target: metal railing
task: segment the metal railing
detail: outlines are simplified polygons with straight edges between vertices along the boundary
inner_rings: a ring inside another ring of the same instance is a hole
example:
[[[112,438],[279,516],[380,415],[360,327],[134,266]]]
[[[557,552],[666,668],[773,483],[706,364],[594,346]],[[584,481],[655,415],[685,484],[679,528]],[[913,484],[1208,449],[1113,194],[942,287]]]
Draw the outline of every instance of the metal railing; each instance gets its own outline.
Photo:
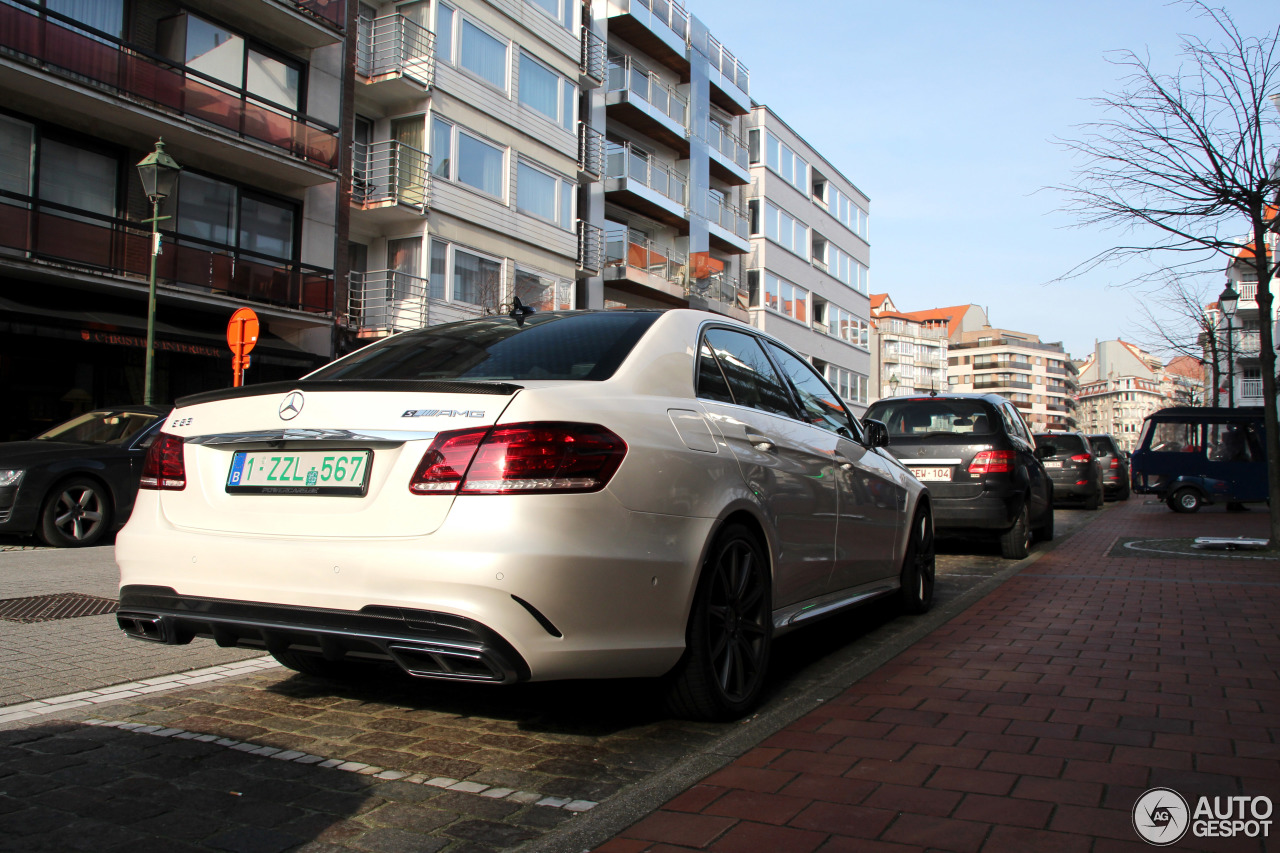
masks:
[[[686,205],[687,177],[665,164],[658,162],[649,154],[635,151],[629,143],[619,143],[606,142],[606,178],[625,178],[639,182],[681,205]]]
[[[578,168],[585,173],[599,177],[603,173],[604,159],[604,134],[581,120],[578,124]]]
[[[716,223],[722,228],[745,240],[749,239],[748,220],[744,213],[738,208],[720,199],[716,194],[708,193],[708,201],[707,216],[710,221]]]
[[[744,93],[749,94],[749,83],[750,77],[749,70],[715,38],[708,33],[708,54],[712,67],[718,70],[725,79],[732,83]]]
[[[985,359],[981,360],[974,358],[972,365],[973,370],[1002,369],[1013,369],[1025,371],[1032,371],[1032,362],[1023,360],[1007,360],[1001,359],[991,360]]]
[[[1242,398],[1261,398],[1263,395],[1263,380],[1259,378],[1240,379],[1240,392],[1239,396]]]
[[[932,328],[896,319],[883,320],[879,321],[881,333],[898,334],[919,338],[937,340],[948,339],[946,328]]]
[[[346,0],[292,0],[299,9],[328,21],[340,30],[344,28],[346,19]]]
[[[592,30],[588,22],[584,22],[582,29],[580,61],[580,71],[582,75],[594,81],[599,85],[603,83],[606,77],[607,65],[607,49],[606,42]]]
[[[687,127],[688,100],[671,87],[661,81],[646,68],[627,54],[610,54],[608,58],[608,91],[627,91],[649,103],[682,127]]]
[[[578,219],[577,228],[577,268],[592,274],[597,274],[603,269],[605,256],[604,230],[594,224]]]
[[[337,168],[338,129],[285,106],[266,101],[249,92],[168,59],[151,50],[84,25],[67,16],[25,0],[0,3],[0,48],[7,54],[35,61],[41,70],[91,82],[99,88],[205,123],[240,138],[251,139],[287,151],[290,155],[328,169]]]
[[[433,83],[433,50],[434,34],[401,14],[391,14],[372,19],[362,17],[358,19],[357,73],[368,78],[397,74],[409,77],[428,87]]]
[[[394,139],[369,144],[353,143],[352,201],[361,205],[375,205],[393,202],[415,208],[424,214],[429,204],[430,155]]]
[[[605,230],[605,253],[607,266],[627,267],[640,270],[674,284],[684,286],[687,264],[684,256],[656,243],[639,233],[623,228]]]
[[[379,270],[362,272],[353,271],[349,274],[348,315],[350,324],[359,330],[394,332],[420,328],[427,326],[430,315],[428,279],[393,270]]]
[[[662,21],[681,38],[687,41],[689,37],[689,16],[683,5],[677,0],[631,0],[631,2],[637,2],[651,11],[655,17]]]
[[[743,169],[749,169],[748,149],[741,139],[729,130],[718,123],[709,119],[704,122],[701,134],[711,147]]]

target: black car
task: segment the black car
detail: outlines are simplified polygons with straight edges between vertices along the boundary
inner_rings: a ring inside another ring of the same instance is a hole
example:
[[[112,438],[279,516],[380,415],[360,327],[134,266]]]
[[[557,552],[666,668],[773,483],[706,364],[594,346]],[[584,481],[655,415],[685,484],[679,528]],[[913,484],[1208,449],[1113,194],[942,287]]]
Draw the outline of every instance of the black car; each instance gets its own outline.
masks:
[[[1054,521],[1051,483],[1036,452],[1031,432],[1014,404],[995,394],[934,394],[922,397],[890,397],[871,404],[865,417],[886,423],[891,437],[890,451],[927,486],[933,501],[935,527],[943,534],[971,534],[997,537],[1004,557],[1018,559],[1026,556],[1034,538],[1052,540]]]
[[[1128,456],[1118,448],[1112,436],[1108,434],[1090,434],[1088,438],[1093,452],[1102,471],[1105,493],[1107,497],[1127,501],[1131,492]]]
[[[1082,503],[1087,510],[1096,510],[1101,508],[1104,498],[1103,476],[1096,457],[1092,451],[1089,440],[1083,434],[1072,432],[1059,432],[1034,435],[1037,451],[1053,484],[1053,496],[1055,504],[1066,502]]]
[[[0,534],[35,534],[48,545],[64,547],[91,546],[111,531],[123,525],[132,510],[146,449],[170,409],[152,406],[127,406],[90,411],[55,427],[28,441],[0,443]]]

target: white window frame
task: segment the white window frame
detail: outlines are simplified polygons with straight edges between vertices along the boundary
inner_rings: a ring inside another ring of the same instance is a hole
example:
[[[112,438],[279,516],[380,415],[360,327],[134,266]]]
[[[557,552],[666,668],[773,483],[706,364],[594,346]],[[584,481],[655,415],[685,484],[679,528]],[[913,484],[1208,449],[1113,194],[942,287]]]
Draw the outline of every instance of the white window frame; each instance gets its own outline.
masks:
[[[576,125],[578,97],[578,90],[576,85],[525,49],[520,48],[517,67],[517,100],[521,107],[536,115],[554,123],[566,131],[573,132]],[[523,80],[520,65],[526,58],[557,78],[556,109],[557,115],[551,116],[523,100]]]
[[[518,157],[515,199],[515,206],[520,212],[568,231],[573,231],[575,227],[576,201],[576,181],[558,173],[554,172],[535,162],[524,157]],[[520,205],[520,167],[531,169],[554,180],[556,184],[555,201],[555,218],[549,219]]]
[[[483,196],[506,204],[508,195],[510,180],[510,148],[472,130],[461,126],[452,120],[432,113],[428,130],[431,150],[433,176],[466,188]],[[502,184],[499,195],[494,195],[482,188],[460,180],[460,163],[461,157],[460,134],[465,134],[474,140],[500,151],[502,156]],[[450,149],[448,158],[439,158],[435,149],[435,125],[436,121],[449,126]],[[443,160],[448,160],[447,174],[435,171]]]
[[[455,7],[453,7],[454,30],[452,34],[451,45],[454,56],[448,59],[457,69],[485,85],[509,95],[512,81],[512,53],[513,41],[473,18],[463,13]],[[462,41],[465,24],[469,24],[481,33],[505,45],[504,52],[504,83],[500,86],[478,72],[464,65],[462,59]]]
[[[555,290],[554,303],[551,309],[544,309],[540,308],[537,310],[575,310],[576,290],[574,281],[556,276],[539,269],[516,263],[511,283],[513,296],[519,295],[516,291],[519,285],[519,277],[522,273],[535,275],[542,279],[553,283]],[[568,298],[563,303],[559,298],[562,293]],[[562,309],[561,305],[568,305]]]
[[[811,292],[767,270],[762,270],[761,307],[807,325],[812,321]],[[804,317],[796,316],[796,312],[784,310],[783,306],[788,300],[783,297],[790,295],[791,305],[804,304]],[[775,305],[769,305],[769,298],[772,283]]]
[[[426,261],[429,283],[432,274],[432,260],[434,246],[438,244],[445,247],[445,269],[443,273],[444,280],[442,290],[443,295],[431,297],[450,304],[498,308],[506,301],[508,259],[477,250],[471,247],[432,237],[427,248]],[[491,307],[482,302],[469,302],[455,297],[455,278],[456,270],[455,255],[459,251],[486,261],[496,262],[499,266],[499,280],[496,300]],[[428,294],[433,289],[428,283]]]
[[[766,200],[764,214],[764,232],[766,237],[786,249],[808,261],[809,239],[809,229],[807,225],[772,203]],[[791,241],[783,243],[781,239],[782,234],[782,223],[784,216],[791,224]],[[771,233],[770,220],[776,220],[777,224]],[[803,236],[797,236],[797,229],[803,230]]]
[[[801,192],[807,198],[811,198],[811,191],[809,187],[809,164],[787,144],[770,131],[766,131],[765,158],[767,167]],[[790,155],[791,171],[790,176],[782,169],[787,158],[782,155],[784,150]],[[776,160],[772,155],[777,152]]]
[[[539,9],[550,18],[555,21],[562,27],[573,32],[576,23],[575,16],[575,10],[579,3],[574,0],[552,0],[558,7],[558,14],[554,15],[539,3],[532,0],[526,0],[529,4]]]

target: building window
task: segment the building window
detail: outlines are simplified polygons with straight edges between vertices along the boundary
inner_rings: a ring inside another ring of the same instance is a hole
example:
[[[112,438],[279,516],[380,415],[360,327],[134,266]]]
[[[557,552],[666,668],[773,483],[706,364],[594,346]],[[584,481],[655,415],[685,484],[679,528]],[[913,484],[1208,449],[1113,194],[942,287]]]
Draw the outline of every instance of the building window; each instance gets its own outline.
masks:
[[[577,91],[575,86],[566,79],[552,71],[525,52],[521,51],[519,68],[518,93],[520,102],[537,111],[568,130],[573,128],[575,119],[574,110]]]
[[[573,282],[552,277],[542,273],[517,267],[515,274],[515,295],[524,305],[540,311],[565,310],[573,310]]]
[[[766,165],[807,196],[809,192],[808,181],[808,164],[772,133],[767,131],[766,144]]]
[[[808,306],[809,292],[766,271],[764,275],[764,299],[763,306],[807,324],[809,315]]]
[[[461,20],[460,54],[459,65],[503,91],[507,90],[508,41],[500,39],[466,18]]]
[[[771,203],[766,202],[765,219],[765,234],[770,239],[802,257],[805,256],[808,240],[808,227]]]
[[[760,217],[761,201],[758,199],[752,199],[747,202],[749,229],[749,233],[753,236],[761,235],[761,215]]]
[[[185,170],[177,189],[176,232],[202,242],[281,260],[294,260],[296,249],[297,210],[295,205],[265,196],[220,180]]]
[[[303,63],[267,53],[235,32],[191,14],[187,13],[161,22],[159,28],[159,41],[171,56],[181,55],[186,67],[244,91],[262,101],[292,111],[298,111],[301,101]]]
[[[436,176],[468,185],[500,200],[505,199],[506,149],[490,143],[438,117],[433,117],[432,128],[432,172]]]
[[[868,229],[867,227],[869,216],[860,206],[833,186],[828,191],[828,199],[827,204],[829,212],[847,228],[863,239],[869,242]]]
[[[435,41],[436,57],[448,62],[453,62],[453,43],[455,11],[451,6],[439,2],[436,13]]]
[[[520,210],[569,230],[574,228],[573,205],[576,184],[568,179],[552,175],[520,159],[517,168],[516,206]]]
[[[761,131],[757,129],[752,129],[748,131],[748,151],[750,164],[759,164],[761,160],[760,137]]]
[[[496,310],[503,302],[502,270],[504,265],[501,259],[487,257],[442,241],[432,240],[431,248],[430,294],[433,298],[482,306]]]
[[[868,400],[869,379],[865,375],[834,365],[828,364],[826,368],[826,377],[828,381],[846,403],[866,404]]]
[[[574,0],[529,0],[529,2],[543,10],[565,28],[572,30],[574,26]]]

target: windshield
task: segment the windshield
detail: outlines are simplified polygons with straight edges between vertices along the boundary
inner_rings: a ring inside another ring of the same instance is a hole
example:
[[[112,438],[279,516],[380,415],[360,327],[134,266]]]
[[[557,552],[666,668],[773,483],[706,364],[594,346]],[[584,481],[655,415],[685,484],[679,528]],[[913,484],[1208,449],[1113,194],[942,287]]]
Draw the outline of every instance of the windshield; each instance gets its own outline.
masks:
[[[439,325],[396,335],[313,372],[307,379],[400,379],[490,381],[533,380],[605,380],[612,375],[646,330],[660,317],[660,312],[609,311],[605,312],[552,312],[528,316],[522,325],[507,317],[489,317]]]
[[[95,411],[80,416],[57,426],[37,436],[35,440],[42,440],[89,444],[122,444],[127,442],[155,421],[159,417],[156,413],[120,411]]]
[[[891,400],[874,403],[867,412],[867,418],[883,421],[888,427],[891,437],[923,437],[931,435],[974,434],[990,435],[996,431],[985,404],[977,400],[934,398]]]

